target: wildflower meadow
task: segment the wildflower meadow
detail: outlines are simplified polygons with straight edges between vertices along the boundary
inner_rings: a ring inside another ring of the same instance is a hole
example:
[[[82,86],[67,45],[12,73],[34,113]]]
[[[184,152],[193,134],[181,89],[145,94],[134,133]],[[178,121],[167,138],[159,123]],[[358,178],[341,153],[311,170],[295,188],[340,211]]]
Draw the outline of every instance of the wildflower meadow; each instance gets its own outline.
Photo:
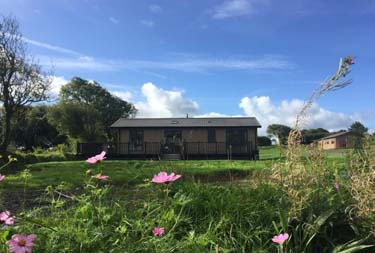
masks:
[[[88,253],[109,252],[113,253],[136,252],[242,252],[267,253],[271,252],[286,253],[333,253],[374,252],[375,238],[375,141],[374,136],[364,135],[361,147],[343,150],[341,156],[331,156],[317,145],[302,145],[300,126],[304,119],[308,108],[324,93],[342,88],[350,83],[337,81],[347,74],[354,61],[350,56],[340,60],[339,71],[316,90],[298,115],[294,129],[290,132],[286,146],[279,146],[275,152],[278,156],[258,161],[111,161],[105,152],[77,161],[68,161],[27,164],[21,169],[15,165],[19,162],[12,156],[6,157],[0,170],[0,223],[0,252],[29,253],[55,252]]]
[[[246,176],[247,180],[229,183],[206,183],[195,181],[189,176],[173,172],[173,163],[164,171],[160,171],[138,181],[137,186],[125,188],[132,192],[124,197],[116,192],[118,186],[113,183],[113,176],[108,176],[106,167],[111,165],[104,152],[81,162],[87,170],[80,173],[84,183],[76,189],[66,188],[64,184],[48,187],[40,197],[43,203],[27,209],[18,209],[15,214],[5,208],[7,200],[2,194],[2,210],[0,220],[2,224],[0,250],[4,252],[26,253],[30,252],[280,252],[284,253],[299,252],[373,252],[374,234],[374,217],[371,211],[373,203],[361,198],[372,198],[374,195],[365,195],[352,189],[374,173],[374,140],[368,138],[365,150],[351,150],[345,158],[345,166],[338,166],[328,160],[323,152],[315,147],[308,147],[307,155],[299,161],[277,160],[272,161],[270,170],[261,170],[262,178],[257,181],[252,175]],[[21,180],[26,184],[33,179],[30,172],[16,179],[14,175],[2,174],[1,184],[5,184],[8,179]],[[353,164],[357,159],[367,160],[366,167],[362,167],[357,163]],[[16,162],[14,158],[9,157],[10,162],[2,167],[6,172],[6,166]],[[319,173],[314,170],[316,164],[320,164]],[[292,169],[287,164],[291,162],[295,163]],[[1,190],[4,194],[8,190],[2,186]]]

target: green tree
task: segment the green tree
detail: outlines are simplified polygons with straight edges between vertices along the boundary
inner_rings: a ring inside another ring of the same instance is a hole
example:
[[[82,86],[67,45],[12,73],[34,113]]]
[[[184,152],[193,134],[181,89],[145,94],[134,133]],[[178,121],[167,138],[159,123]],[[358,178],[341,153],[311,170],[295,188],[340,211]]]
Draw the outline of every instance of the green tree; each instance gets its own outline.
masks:
[[[259,136],[257,139],[258,145],[261,146],[271,146],[272,142],[270,138],[266,136]]]
[[[74,139],[76,139],[82,142],[87,142],[102,141],[106,139],[105,127],[100,119],[101,116],[99,112],[87,104],[76,103],[72,103],[60,103],[51,107],[49,111],[47,116],[50,123],[60,131],[65,134]]]
[[[25,108],[26,113],[22,113],[21,117],[16,117],[12,127],[15,132],[14,136],[15,143],[19,146],[24,146],[26,150],[30,150],[34,147],[40,147],[45,148],[57,145],[66,142],[66,136],[61,134],[56,128],[49,123],[47,117],[48,107],[44,105],[38,106]]]
[[[67,84],[62,87],[60,91],[58,104],[52,106],[48,115],[49,122],[58,129],[70,137],[78,140],[82,142],[104,141],[110,139],[110,125],[116,120],[121,117],[128,117],[135,114],[136,111],[133,105],[113,95],[94,81],[89,81],[76,77]]]
[[[317,128],[313,129],[305,129],[301,131],[302,135],[302,144],[309,144],[313,142],[313,141],[324,137],[330,134],[328,130],[321,128]]]
[[[110,125],[116,121],[119,117],[130,117],[136,113],[135,107],[130,103],[118,97],[113,95],[107,90],[94,81],[88,81],[75,76],[68,84],[62,86],[59,97],[59,104],[66,104],[81,105],[79,111],[92,109],[92,113],[96,114],[95,123],[103,128],[107,137],[110,135]],[[59,107],[62,108],[68,108],[71,110],[70,106],[66,107]],[[87,122],[93,122],[92,118]]]
[[[368,132],[368,128],[365,127],[361,122],[357,121],[355,121],[349,128],[348,130],[355,133],[362,135]]]
[[[27,53],[26,45],[20,32],[18,21],[14,18],[10,16],[8,17],[0,17],[0,100],[3,104],[2,121],[0,147],[0,152],[5,152],[9,144],[11,138],[12,128],[11,130],[12,117],[24,107],[33,103],[42,101],[47,99],[47,93],[51,80],[41,70],[41,68]]]
[[[272,124],[267,127],[267,134],[275,136],[278,140],[278,143],[281,144],[286,144],[287,142],[288,137],[289,133],[291,130],[291,128],[287,126],[279,124]]]

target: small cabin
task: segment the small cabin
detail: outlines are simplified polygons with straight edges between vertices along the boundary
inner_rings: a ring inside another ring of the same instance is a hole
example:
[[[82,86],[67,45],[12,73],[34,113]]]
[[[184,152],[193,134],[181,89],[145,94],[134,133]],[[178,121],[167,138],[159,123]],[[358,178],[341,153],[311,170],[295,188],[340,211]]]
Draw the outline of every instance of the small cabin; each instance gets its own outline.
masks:
[[[328,149],[350,148],[354,148],[360,146],[362,137],[361,135],[353,132],[347,131],[349,132],[341,132],[329,135],[325,137],[318,140],[317,139],[318,146],[325,150]]]
[[[109,155],[126,158],[150,158],[174,160],[185,159],[258,159],[259,155],[257,143],[257,129],[261,126],[255,117],[229,117],[227,118],[121,118],[111,125],[111,129],[116,133],[116,140],[108,146]]]

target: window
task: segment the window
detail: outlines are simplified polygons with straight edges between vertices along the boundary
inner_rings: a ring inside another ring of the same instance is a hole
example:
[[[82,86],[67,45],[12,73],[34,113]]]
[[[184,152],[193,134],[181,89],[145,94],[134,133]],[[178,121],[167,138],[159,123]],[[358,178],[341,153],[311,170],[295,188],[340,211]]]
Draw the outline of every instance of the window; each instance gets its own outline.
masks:
[[[130,130],[129,141],[129,151],[143,151],[144,145],[143,146],[144,142],[143,130],[141,129],[132,129]]]
[[[231,129],[227,129],[226,134],[227,143],[231,145],[243,145],[247,143],[247,129],[241,128],[233,128]]]
[[[332,140],[331,143],[332,144],[334,144],[336,142]]]
[[[177,129],[166,129],[164,133],[165,138],[165,142],[168,144],[181,144],[182,142],[182,135],[181,130]]]
[[[208,131],[208,142],[211,143],[215,143],[216,141],[216,130],[211,128],[209,128]]]

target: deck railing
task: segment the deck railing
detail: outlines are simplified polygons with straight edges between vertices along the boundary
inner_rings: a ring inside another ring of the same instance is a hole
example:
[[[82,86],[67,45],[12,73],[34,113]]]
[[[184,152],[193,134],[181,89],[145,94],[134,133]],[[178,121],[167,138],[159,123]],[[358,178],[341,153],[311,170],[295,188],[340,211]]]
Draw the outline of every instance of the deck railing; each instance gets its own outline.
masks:
[[[255,149],[252,142],[244,143],[245,144],[230,145],[224,142],[214,142],[210,143],[206,142],[185,142],[180,145],[168,145],[158,142],[145,142],[142,144],[135,145],[132,143],[77,143],[77,153],[80,155],[92,155],[97,154],[104,150],[110,155],[118,156],[135,155],[160,155],[164,153],[179,153],[185,157],[192,155],[226,155],[230,156],[235,155],[242,155],[251,154]]]

